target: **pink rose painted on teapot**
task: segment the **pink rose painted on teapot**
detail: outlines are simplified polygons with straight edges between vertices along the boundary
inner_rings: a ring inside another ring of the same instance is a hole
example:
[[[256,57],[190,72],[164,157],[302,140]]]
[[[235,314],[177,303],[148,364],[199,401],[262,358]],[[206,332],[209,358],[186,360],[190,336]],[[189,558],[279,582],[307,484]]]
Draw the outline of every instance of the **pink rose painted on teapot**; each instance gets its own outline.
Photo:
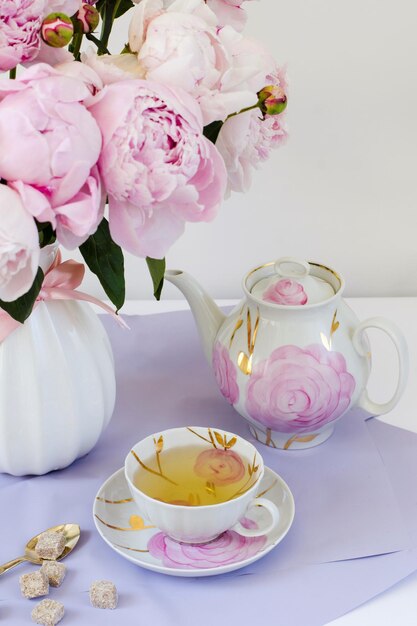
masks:
[[[220,343],[218,342],[214,345],[212,363],[216,380],[223,396],[233,405],[239,399],[239,389],[236,381],[237,377],[237,370],[230,358],[227,349]]]
[[[342,298],[345,281],[335,270],[318,263],[302,261],[287,257],[259,267],[249,272],[243,280],[244,299],[227,317],[192,277],[180,271],[167,271],[166,279],[178,286],[188,300],[195,318],[207,359],[212,364],[216,380],[222,394],[249,423],[252,434],[263,443],[281,449],[301,449],[320,444],[330,437],[336,423],[352,408],[357,406],[371,415],[381,415],[393,409],[404,391],[408,374],[408,352],[405,340],[399,329],[389,321],[379,317],[360,322],[355,314]],[[391,338],[398,354],[399,370],[398,382],[392,400],[379,405],[370,399],[366,389],[371,369],[371,354],[366,328],[379,328]]]
[[[346,361],[340,353],[327,351],[322,345],[316,344],[303,349],[296,346],[283,346],[275,350],[267,360],[261,362],[254,367],[248,384],[246,410],[253,418],[271,429],[284,433],[290,433],[310,431],[333,421],[343,414],[349,406],[355,386],[355,381],[352,375],[346,371]]]
[[[302,285],[296,281],[289,279],[282,279],[272,285],[270,285],[263,295],[263,301],[270,302],[282,305],[305,305],[309,301]]]

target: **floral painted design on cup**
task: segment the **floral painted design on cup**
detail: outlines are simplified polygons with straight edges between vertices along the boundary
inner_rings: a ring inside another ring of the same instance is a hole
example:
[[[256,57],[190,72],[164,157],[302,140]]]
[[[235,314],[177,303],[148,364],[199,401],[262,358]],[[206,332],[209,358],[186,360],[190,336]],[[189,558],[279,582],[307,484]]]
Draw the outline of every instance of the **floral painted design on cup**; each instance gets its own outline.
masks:
[[[227,349],[220,342],[216,342],[213,351],[212,363],[213,365],[215,377],[223,396],[228,400],[230,404],[235,404],[239,399],[239,389],[237,383],[237,370],[230,358]]]
[[[270,302],[276,304],[290,306],[307,304],[308,298],[302,285],[296,281],[291,279],[282,279],[277,282],[269,286],[263,295],[263,301]]]
[[[247,529],[256,529],[258,528],[258,524],[253,520],[247,517],[245,517],[241,519],[240,522],[243,527]]]
[[[240,535],[234,531],[228,530],[215,540],[205,544],[195,545],[177,542],[162,532],[155,534],[148,543],[149,553],[155,558],[162,561],[164,566],[179,569],[197,569],[206,568],[211,569],[244,560],[253,556],[263,549],[267,540],[266,536],[248,538]]]
[[[339,352],[329,352],[321,344],[313,344],[303,349],[293,345],[282,346],[274,351],[270,357],[255,366],[248,387],[246,410],[250,416],[273,430],[286,433],[305,432],[320,428],[326,424],[335,420],[348,409],[355,387],[355,378],[347,371],[345,358]]]
[[[200,477],[212,482],[217,486],[222,486],[234,483],[242,479],[245,474],[245,467],[242,460],[238,454],[231,450],[212,449],[202,451],[197,458],[194,467],[195,473]]]

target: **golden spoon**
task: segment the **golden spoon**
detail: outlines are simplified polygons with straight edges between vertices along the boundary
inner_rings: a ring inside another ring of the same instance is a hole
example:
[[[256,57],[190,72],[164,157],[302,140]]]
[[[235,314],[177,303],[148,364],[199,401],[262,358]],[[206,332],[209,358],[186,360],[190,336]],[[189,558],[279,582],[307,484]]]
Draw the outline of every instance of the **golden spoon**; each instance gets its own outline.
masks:
[[[55,560],[60,560],[68,555],[76,545],[80,536],[80,527],[76,524],[64,524],[55,526],[43,532],[63,532],[66,540],[65,547],[61,555]],[[34,564],[42,565],[43,560],[36,553],[35,549],[40,533],[28,541],[26,546],[24,555],[6,563],[2,566],[0,566],[0,575],[6,572],[17,565],[25,561],[28,561]]]

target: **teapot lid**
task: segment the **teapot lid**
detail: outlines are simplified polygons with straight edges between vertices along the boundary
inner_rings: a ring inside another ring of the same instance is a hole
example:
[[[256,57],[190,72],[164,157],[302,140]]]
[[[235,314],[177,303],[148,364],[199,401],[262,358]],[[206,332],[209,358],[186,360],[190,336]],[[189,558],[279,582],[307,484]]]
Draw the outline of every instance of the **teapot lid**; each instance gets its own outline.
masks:
[[[266,303],[284,306],[302,306],[322,303],[330,299],[341,289],[342,279],[332,270],[324,266],[291,257],[282,257],[275,262],[266,265],[250,273],[246,281],[246,286],[251,295]]]

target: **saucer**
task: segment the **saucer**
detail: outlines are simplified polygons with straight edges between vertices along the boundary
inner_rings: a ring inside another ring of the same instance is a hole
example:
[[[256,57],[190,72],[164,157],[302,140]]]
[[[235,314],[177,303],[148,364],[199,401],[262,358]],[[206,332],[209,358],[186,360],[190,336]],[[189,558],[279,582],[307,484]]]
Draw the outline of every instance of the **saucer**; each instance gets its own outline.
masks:
[[[293,522],[295,510],[293,496],[288,486],[278,474],[267,468],[260,484],[257,497],[267,498],[278,506],[280,513],[279,525],[269,533],[260,537],[246,538],[233,531],[227,531],[210,543],[202,545],[192,545],[175,542],[148,521],[142,517],[130,494],[123,467],[108,479],[100,488],[95,499],[93,509],[94,522],[99,533],[106,543],[116,552],[128,560],[143,568],[168,575],[184,577],[196,577],[217,575],[233,571],[249,565],[266,555],[286,536]],[[251,519],[244,520],[248,528],[268,523],[268,514],[262,506],[251,510]]]

